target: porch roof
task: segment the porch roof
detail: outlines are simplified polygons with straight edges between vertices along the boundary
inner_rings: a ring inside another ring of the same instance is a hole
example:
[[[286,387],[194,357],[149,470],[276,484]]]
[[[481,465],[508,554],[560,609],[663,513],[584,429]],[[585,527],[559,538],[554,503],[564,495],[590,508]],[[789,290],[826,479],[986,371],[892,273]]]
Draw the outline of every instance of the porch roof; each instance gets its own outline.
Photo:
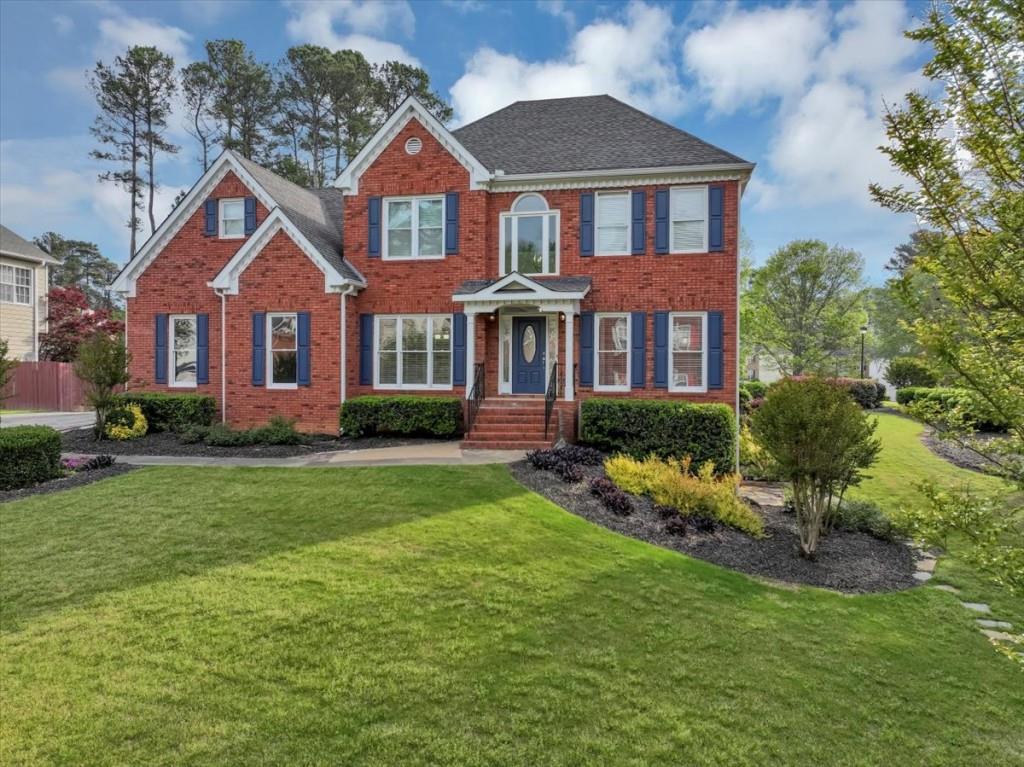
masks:
[[[583,276],[563,277],[532,277],[513,272],[497,280],[469,280],[462,283],[453,296],[453,301],[463,303],[467,312],[487,312],[503,306],[529,306],[564,312],[576,312],[579,308],[579,301],[585,297],[591,286],[591,278]]]

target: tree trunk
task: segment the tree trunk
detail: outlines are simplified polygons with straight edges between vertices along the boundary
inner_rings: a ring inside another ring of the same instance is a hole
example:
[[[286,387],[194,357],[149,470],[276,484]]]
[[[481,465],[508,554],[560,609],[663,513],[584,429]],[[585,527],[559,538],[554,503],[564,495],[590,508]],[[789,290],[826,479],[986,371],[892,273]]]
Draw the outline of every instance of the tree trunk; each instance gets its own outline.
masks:
[[[150,225],[150,233],[155,232],[154,199],[155,194],[154,145],[154,137],[152,131],[152,114],[151,111],[147,114],[147,155],[149,196],[148,203],[148,213]]]
[[[138,222],[136,216],[138,197],[138,177],[137,173],[138,157],[138,124],[137,117],[133,116],[132,121],[131,158],[130,204],[131,202],[130,219],[130,261],[136,255]]]

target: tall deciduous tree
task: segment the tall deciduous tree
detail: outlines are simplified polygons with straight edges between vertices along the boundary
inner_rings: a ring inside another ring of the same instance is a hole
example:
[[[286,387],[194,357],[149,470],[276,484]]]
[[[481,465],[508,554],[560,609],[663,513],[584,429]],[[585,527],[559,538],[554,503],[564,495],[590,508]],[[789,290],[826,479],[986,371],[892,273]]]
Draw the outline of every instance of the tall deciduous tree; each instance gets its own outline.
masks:
[[[211,146],[218,140],[217,127],[213,114],[213,108],[217,85],[213,69],[208,62],[195,62],[182,69],[181,82],[185,104],[188,110],[188,121],[185,127],[187,132],[200,143],[201,159],[204,173],[209,167]]]
[[[113,305],[109,286],[118,272],[117,265],[102,255],[95,243],[67,239],[55,232],[48,232],[34,239],[40,249],[59,260],[59,264],[49,268],[49,283],[51,287],[74,287],[80,289],[88,300],[89,306],[95,309],[112,309]]]

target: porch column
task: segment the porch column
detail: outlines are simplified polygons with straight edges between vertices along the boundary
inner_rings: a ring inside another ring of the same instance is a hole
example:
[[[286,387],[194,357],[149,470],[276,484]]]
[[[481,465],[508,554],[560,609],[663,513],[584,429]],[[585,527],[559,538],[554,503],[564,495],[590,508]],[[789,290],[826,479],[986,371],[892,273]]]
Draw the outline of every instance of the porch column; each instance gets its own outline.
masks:
[[[476,342],[475,327],[475,312],[466,311],[466,377],[465,398],[468,400],[471,394],[475,375],[475,346]]]
[[[565,352],[564,397],[566,401],[574,401],[574,369],[573,365],[574,353],[574,314],[571,310],[565,312]]]

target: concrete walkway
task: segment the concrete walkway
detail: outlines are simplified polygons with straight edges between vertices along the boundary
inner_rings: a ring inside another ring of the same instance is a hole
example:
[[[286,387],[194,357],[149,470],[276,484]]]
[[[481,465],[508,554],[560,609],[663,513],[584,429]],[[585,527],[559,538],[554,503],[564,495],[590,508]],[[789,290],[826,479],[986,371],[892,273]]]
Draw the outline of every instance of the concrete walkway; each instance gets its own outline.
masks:
[[[95,422],[95,414],[91,411],[80,411],[78,412],[43,412],[12,414],[0,416],[0,428],[27,425],[38,425],[49,426],[61,431],[90,426]]]
[[[294,468],[321,467],[382,466],[418,465],[477,465],[497,463],[509,463],[522,459],[526,453],[522,451],[475,450],[462,450],[457,441],[432,444],[326,452],[283,458],[271,458],[216,456],[166,456],[120,455],[116,456],[118,463],[148,466],[206,466],[229,467],[289,467]]]

